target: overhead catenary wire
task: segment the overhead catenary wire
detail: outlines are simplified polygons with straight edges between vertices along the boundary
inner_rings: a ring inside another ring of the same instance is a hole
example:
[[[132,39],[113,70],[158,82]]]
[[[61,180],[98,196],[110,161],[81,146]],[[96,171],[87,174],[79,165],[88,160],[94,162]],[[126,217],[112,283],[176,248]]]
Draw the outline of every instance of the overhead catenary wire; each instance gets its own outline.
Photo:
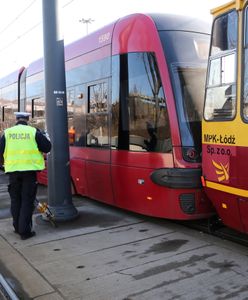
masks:
[[[63,5],[63,8],[69,5],[76,0],[70,0],[70,1]]]
[[[0,35],[1,35],[9,29],[21,16],[23,16],[26,12],[37,0],[33,0],[32,3],[31,3],[20,13],[9,23],[1,30],[0,31]]]
[[[0,53],[8,49],[9,48],[18,41],[24,36],[33,30],[37,27],[42,24],[42,21],[40,21],[40,22],[36,24],[20,35],[19,35],[13,40],[6,45],[1,48],[0,49]],[[21,16],[25,14],[25,12],[38,0],[33,0],[33,2],[28,6],[19,14],[7,25],[0,31],[0,35],[7,31]],[[63,4],[63,8],[69,5],[76,0],[71,0],[64,5]]]
[[[22,34],[18,36],[15,40],[12,41],[8,44],[2,48],[0,49],[0,53],[6,50],[7,49],[19,40],[24,36],[33,30],[40,25],[41,25],[41,22],[38,23],[32,27],[30,28]]]

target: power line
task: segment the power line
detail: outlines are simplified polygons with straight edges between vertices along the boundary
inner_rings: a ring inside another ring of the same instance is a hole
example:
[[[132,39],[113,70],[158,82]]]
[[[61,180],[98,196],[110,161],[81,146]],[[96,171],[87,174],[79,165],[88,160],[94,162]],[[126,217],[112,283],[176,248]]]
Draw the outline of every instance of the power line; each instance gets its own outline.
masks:
[[[0,31],[0,35],[2,34],[10,27],[24,14],[25,14],[25,12],[38,0],[33,0],[35,1],[31,1],[33,2],[28,6],[18,15],[8,24]]]
[[[12,41],[4,47],[0,49],[0,53],[7,49],[20,39],[27,34],[33,30],[41,24],[41,22],[38,23],[19,36],[14,40]]]
[[[24,36],[40,25],[43,22],[40,22],[30,28],[25,32],[17,37],[16,39],[12,41],[8,44],[2,48],[0,48],[0,53],[12,46],[14,44]],[[7,25],[5,27],[1,32],[0,30],[0,36],[3,33],[23,15],[37,0],[35,0],[27,7],[16,17]],[[63,7],[63,8],[69,5],[76,0],[70,0],[70,1],[66,3]]]
[[[68,2],[64,5],[63,4],[63,8],[69,5],[76,0],[71,0]]]

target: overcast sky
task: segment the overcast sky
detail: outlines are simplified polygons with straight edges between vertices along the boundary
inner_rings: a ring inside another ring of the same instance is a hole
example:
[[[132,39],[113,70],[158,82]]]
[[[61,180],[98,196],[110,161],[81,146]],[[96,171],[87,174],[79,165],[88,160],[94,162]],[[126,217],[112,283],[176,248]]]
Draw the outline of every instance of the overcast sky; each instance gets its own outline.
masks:
[[[210,9],[228,2],[227,0],[122,0],[91,0],[87,1],[83,0],[58,0],[61,8],[60,12],[61,27],[64,37],[65,45],[86,35],[86,24],[79,21],[83,19],[91,19],[92,21],[88,26],[89,33],[121,17],[131,13],[144,12],[156,12],[163,13],[184,14],[200,18],[211,23],[212,17],[210,13]],[[23,66],[28,66],[29,63],[43,56],[42,16],[42,0],[0,0],[1,9],[0,14],[0,78]]]

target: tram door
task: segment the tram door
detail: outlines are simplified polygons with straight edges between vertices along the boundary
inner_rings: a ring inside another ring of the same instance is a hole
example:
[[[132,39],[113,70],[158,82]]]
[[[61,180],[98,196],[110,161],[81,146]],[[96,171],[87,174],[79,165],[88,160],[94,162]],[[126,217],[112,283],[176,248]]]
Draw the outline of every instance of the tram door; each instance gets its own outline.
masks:
[[[113,203],[113,195],[111,178],[110,157],[110,144],[109,121],[109,80],[107,79],[91,83],[87,88],[87,96],[88,104],[86,116],[86,166],[85,164],[88,193],[89,197],[100,200],[107,203]]]

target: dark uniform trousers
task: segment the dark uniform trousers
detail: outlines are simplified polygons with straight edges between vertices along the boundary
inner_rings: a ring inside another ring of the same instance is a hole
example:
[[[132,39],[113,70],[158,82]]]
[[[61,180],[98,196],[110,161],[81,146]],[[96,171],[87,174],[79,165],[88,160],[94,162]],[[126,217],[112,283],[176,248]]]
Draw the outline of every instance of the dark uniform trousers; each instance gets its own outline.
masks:
[[[13,219],[13,224],[15,231],[22,235],[26,234],[31,232],[32,226],[32,215],[35,208],[34,202],[35,203],[37,188],[36,171],[19,171],[9,173],[9,183],[8,190],[11,200],[11,212]]]

